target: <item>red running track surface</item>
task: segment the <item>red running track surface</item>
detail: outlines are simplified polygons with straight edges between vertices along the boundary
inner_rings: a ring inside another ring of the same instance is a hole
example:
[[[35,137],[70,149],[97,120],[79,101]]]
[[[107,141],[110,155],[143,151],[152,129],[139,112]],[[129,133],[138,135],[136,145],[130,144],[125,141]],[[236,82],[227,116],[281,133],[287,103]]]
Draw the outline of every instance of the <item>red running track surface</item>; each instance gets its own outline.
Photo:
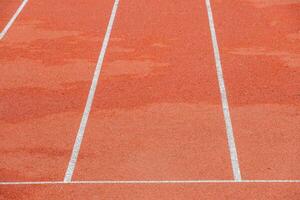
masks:
[[[299,99],[300,77],[300,2],[293,0],[257,0],[233,1],[211,0],[224,77],[241,172],[243,180],[267,180],[260,183],[234,182],[219,88],[205,0],[166,1],[121,0],[118,9],[102,68],[98,85],[73,176],[73,181],[173,181],[181,179],[182,183],[135,183],[103,184],[97,183],[63,184],[64,178],[87,99],[95,68],[112,9],[115,0],[100,1],[92,0],[39,1],[30,0],[0,42],[0,128],[0,199],[200,199],[299,199],[300,137],[300,103]],[[0,0],[0,32],[4,28],[22,2],[21,0]],[[185,183],[190,180],[202,180],[206,182]],[[285,183],[279,180],[290,180]]]

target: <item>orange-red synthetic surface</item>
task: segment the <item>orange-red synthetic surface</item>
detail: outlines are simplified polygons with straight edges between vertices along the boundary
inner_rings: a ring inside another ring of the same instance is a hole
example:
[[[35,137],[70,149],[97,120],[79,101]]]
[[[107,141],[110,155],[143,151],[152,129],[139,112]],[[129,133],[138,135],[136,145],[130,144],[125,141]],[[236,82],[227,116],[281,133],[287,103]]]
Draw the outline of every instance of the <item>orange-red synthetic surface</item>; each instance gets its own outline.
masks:
[[[75,170],[73,180],[85,181],[158,180],[233,180],[231,165],[212,44],[205,0],[120,0],[93,103]],[[300,3],[296,0],[211,0],[225,81],[242,178],[248,180],[276,180],[272,183],[202,183],[154,184],[82,184],[0,185],[0,200],[71,199],[150,199],[275,199],[300,200],[300,183],[274,183],[278,180],[300,180],[300,174],[300,35]],[[63,181],[86,102],[96,64],[115,0],[100,1],[96,0],[30,0],[9,30],[0,42],[0,183],[18,181]],[[0,0],[0,32],[4,28],[22,2],[21,0]]]
[[[178,1],[168,0],[158,3],[146,0],[123,0],[120,4],[110,43],[107,52],[106,60],[103,65],[99,86],[95,96],[94,103],[85,134],[85,137],[75,172],[75,179],[102,180],[126,180],[219,179],[232,179],[232,175],[226,137],[226,132],[223,117],[209,30],[204,2],[200,3],[196,1]]]
[[[101,199],[116,200],[155,200],[159,199],[164,200],[197,200],[201,199],[218,200],[249,200],[295,200],[299,199],[300,193],[300,184],[291,183],[275,183],[271,184],[257,183],[253,184],[248,183],[232,184],[209,184],[197,184],[159,185],[104,185],[64,185],[22,186],[8,186],[0,187],[0,199],[3,200],[11,199],[26,200],[41,200],[45,199],[50,200],[55,200],[59,199],[64,200],[97,200]]]
[[[1,77],[0,82],[0,125],[1,129],[0,150],[1,155],[0,170],[0,181],[8,181],[59,180],[63,179],[70,156],[84,107],[92,76],[110,14],[113,1],[100,1],[92,0],[88,2],[84,0],[75,2],[70,0],[64,1],[49,0],[45,1],[37,1],[31,0],[7,34],[0,42]],[[90,13],[83,18],[82,13]]]
[[[237,146],[243,178],[248,179],[300,179],[300,80],[300,4],[293,1],[273,1],[251,0],[244,1],[234,0],[229,1],[215,0],[213,4],[213,9],[215,16],[216,26],[223,65],[224,74],[228,92],[233,125],[235,132]]]
[[[0,0],[0,32],[2,31],[7,24],[18,8],[21,5],[22,1],[23,0]]]

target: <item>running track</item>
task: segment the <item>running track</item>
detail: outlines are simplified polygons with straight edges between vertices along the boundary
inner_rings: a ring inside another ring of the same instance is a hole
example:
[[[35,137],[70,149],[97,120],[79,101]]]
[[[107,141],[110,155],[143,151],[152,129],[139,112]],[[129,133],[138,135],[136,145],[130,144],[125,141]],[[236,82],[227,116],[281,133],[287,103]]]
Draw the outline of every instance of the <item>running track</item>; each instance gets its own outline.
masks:
[[[0,93],[0,156],[0,199],[252,199],[300,199],[300,193],[300,44],[300,3],[296,0],[252,0],[238,1],[206,0],[166,1],[138,0],[80,0],[74,1],[0,0],[0,60],[1,66]]]

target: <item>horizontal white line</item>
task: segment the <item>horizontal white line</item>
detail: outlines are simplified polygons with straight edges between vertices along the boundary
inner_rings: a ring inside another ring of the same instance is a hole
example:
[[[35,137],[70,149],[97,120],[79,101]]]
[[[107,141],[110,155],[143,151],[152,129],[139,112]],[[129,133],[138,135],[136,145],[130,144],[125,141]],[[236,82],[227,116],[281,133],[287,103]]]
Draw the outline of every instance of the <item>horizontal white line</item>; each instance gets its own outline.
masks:
[[[243,183],[300,183],[300,180],[237,180],[239,181],[233,180],[147,180],[117,181],[106,181],[97,180],[93,181],[73,181],[69,182],[59,181],[36,181],[30,182],[0,182],[0,185],[43,185],[64,184],[100,184],[104,185],[115,184],[193,184],[214,183],[236,183],[234,184]]]

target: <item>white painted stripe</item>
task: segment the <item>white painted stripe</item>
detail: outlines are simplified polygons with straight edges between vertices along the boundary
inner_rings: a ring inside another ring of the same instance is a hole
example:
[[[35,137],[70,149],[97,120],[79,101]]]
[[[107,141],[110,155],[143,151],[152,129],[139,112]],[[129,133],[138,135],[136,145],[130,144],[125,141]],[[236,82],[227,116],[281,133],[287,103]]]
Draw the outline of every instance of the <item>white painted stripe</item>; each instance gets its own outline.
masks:
[[[232,180],[147,180],[133,181],[135,180],[129,181],[131,180],[125,181],[106,181],[96,180],[94,181],[72,181],[68,182],[62,181],[36,181],[30,182],[0,182],[0,185],[45,185],[66,184],[91,184],[108,185],[117,184],[122,185],[122,184],[126,185],[131,184],[203,184],[208,183],[206,184],[215,183],[223,184],[230,183],[238,184],[243,183],[300,183],[300,180],[242,180],[238,181]]]
[[[216,67],[219,86],[221,97],[223,111],[226,127],[227,137],[230,154],[233,173],[234,179],[236,181],[241,181],[241,175],[236,147],[235,143],[233,130],[231,120],[229,108],[226,91],[221,62],[218,44],[216,34],[213,17],[210,1],[211,0],[206,0],[206,4],[209,22],[209,24],[214,52]]]
[[[15,13],[8,23],[5,27],[0,34],[0,41],[3,38],[13,24],[16,19],[23,9],[29,0],[24,0]]]
[[[64,181],[65,182],[70,182],[72,179],[73,174],[76,164],[81,145],[83,138],[89,115],[93,101],[101,70],[106,51],[109,41],[113,25],[117,11],[118,6],[119,4],[119,0],[115,0],[106,32],[102,45],[101,51],[99,56],[91,86],[89,92],[88,97],[85,108],[80,125],[77,135],[75,143],[73,149],[70,161],[69,162],[68,167],[65,174]]]

